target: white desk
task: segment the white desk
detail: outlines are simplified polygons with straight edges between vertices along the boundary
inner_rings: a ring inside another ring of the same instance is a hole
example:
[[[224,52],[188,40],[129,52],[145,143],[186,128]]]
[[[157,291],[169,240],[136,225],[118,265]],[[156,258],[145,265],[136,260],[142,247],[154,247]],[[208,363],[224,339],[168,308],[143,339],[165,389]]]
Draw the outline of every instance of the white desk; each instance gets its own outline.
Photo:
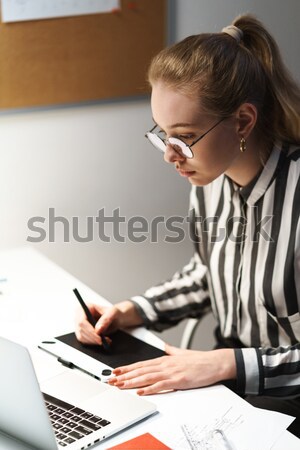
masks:
[[[0,282],[0,334],[8,338],[28,346],[31,351],[38,377],[43,378],[52,371],[70,370],[65,369],[50,356],[36,348],[36,344],[45,338],[69,332],[74,329],[74,311],[77,306],[72,290],[76,287],[88,301],[107,302],[88,287],[37,252],[29,248],[23,248],[0,252],[0,280],[4,278],[8,280]],[[246,403],[222,385],[213,387],[152,396],[151,400],[157,404],[159,413],[143,422],[98,445],[97,448],[103,449],[148,431],[153,432],[170,421],[185,421],[193,418],[195,407],[197,407],[197,419],[201,420],[201,414],[204,418],[209,409],[209,405],[216,404],[221,397],[223,402],[228,401],[228,405],[241,405]],[[299,440],[289,433],[285,431],[273,447],[274,450],[280,450],[285,447],[290,450],[299,449]],[[163,342],[147,330],[140,328],[134,332],[137,336],[161,348]],[[162,439],[168,445],[163,432]]]

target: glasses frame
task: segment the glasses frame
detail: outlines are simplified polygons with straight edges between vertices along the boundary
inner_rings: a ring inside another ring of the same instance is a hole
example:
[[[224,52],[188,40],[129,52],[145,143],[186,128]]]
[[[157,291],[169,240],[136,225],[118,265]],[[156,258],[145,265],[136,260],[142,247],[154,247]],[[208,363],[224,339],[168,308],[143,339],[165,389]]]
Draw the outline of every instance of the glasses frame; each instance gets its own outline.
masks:
[[[193,141],[190,145],[185,142],[181,139],[170,136],[169,138],[164,138],[166,139],[161,138],[157,133],[154,133],[154,131],[158,126],[157,124],[145,134],[145,136],[150,142],[153,146],[164,153],[165,153],[167,145],[171,145],[174,150],[179,154],[186,158],[191,159],[195,156],[191,148],[193,146],[197,143],[202,139],[211,131],[224,120],[225,120],[225,116],[219,120],[211,127],[204,133],[199,137]],[[179,151],[176,147],[175,149],[176,143],[172,144],[172,142],[170,142],[170,139],[176,139],[176,140],[181,142],[189,151],[191,156],[186,155],[181,148]],[[149,135],[153,135],[161,140],[165,147],[164,149],[161,148],[154,144],[149,136]]]

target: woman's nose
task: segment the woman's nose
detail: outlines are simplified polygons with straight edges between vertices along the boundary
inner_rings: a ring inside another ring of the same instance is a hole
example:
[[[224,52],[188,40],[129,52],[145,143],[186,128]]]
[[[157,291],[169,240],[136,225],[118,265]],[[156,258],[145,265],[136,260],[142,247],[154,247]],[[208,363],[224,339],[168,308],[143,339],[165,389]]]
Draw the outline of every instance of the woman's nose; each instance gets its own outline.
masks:
[[[173,163],[178,161],[182,162],[186,159],[184,155],[175,150],[173,146],[167,143],[166,148],[164,155],[164,158],[165,162],[169,163]]]

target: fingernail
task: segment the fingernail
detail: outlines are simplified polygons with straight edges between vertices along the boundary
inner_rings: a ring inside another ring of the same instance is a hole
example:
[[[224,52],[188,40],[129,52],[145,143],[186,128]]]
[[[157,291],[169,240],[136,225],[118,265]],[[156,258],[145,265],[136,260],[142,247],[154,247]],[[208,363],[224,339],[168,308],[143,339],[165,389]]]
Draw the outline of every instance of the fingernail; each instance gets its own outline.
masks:
[[[144,395],[144,390],[138,390],[137,393],[137,395]]]

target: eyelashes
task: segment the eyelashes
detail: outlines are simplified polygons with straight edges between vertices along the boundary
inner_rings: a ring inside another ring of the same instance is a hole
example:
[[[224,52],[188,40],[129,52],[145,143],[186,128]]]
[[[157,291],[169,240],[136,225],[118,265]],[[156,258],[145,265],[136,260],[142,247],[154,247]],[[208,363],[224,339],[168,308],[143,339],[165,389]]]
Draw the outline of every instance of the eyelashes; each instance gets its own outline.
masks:
[[[174,133],[175,134],[172,134],[168,137],[172,137],[185,141],[187,141],[195,139],[195,134],[193,133],[182,134],[178,134]],[[162,139],[166,139],[167,138],[167,134],[164,130],[160,129],[158,132],[158,133]]]

